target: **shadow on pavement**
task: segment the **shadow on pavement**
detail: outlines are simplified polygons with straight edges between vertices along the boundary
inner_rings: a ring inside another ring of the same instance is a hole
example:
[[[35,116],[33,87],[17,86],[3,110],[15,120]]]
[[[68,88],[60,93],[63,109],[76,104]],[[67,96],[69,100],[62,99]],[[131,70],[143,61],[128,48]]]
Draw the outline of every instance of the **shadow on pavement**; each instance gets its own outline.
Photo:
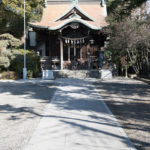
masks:
[[[128,135],[137,148],[139,150],[150,150],[150,85],[140,82],[134,81],[133,79],[133,83],[131,80],[130,82],[126,81],[122,82],[118,81],[114,82],[108,81],[107,82],[103,81],[95,83],[96,88],[99,89],[101,95],[113,113],[119,120],[124,129],[127,131]]]
[[[76,121],[80,121],[84,122],[94,123],[98,124],[98,122],[102,124],[111,126],[115,126],[114,123],[107,120],[107,124],[105,124],[105,118],[100,118],[94,114],[98,113],[105,114],[106,112],[105,108],[99,110],[101,103],[99,99],[100,98],[94,90],[89,84],[90,81],[85,81],[83,85],[79,87],[79,82],[83,83],[82,79],[75,79],[77,83],[72,86],[71,79],[65,80],[69,83],[62,84],[64,81],[59,80],[55,85],[52,83],[37,83],[39,84],[31,83],[2,83],[0,86],[0,94],[23,95],[25,95],[25,99],[30,103],[30,99],[42,100],[42,103],[49,103],[51,98],[53,97],[53,94],[56,89],[59,95],[64,98],[63,101],[57,97],[55,104],[58,109],[66,111],[72,110],[76,110],[79,112],[83,111],[87,111],[92,112],[92,115],[87,116],[94,120],[91,122],[90,121],[77,118],[72,118],[68,116],[67,118],[59,118],[63,123],[68,124],[75,128],[78,128],[87,130],[91,130],[95,132],[100,132],[104,134],[110,134],[107,132],[99,131],[93,128],[90,128],[85,125],[82,125],[78,123],[73,122],[70,120]],[[107,96],[102,94],[104,99],[107,99],[107,103],[110,107],[113,113],[120,119],[124,120],[124,122],[127,120],[132,120],[134,119],[139,121],[137,122],[148,121],[150,124],[150,105],[145,103],[143,99],[131,98],[130,101],[127,101],[128,97],[136,95],[141,96],[145,95],[149,97],[150,89],[150,85],[140,84],[132,84],[120,83],[98,82],[100,83],[95,83],[96,87],[100,89],[104,92],[108,92]],[[34,111],[34,107],[15,107],[8,104],[0,105],[0,114],[9,113],[17,114],[18,113],[28,113],[36,116],[54,118],[59,117],[57,116],[42,115]],[[144,131],[150,132],[150,126],[145,125],[128,123],[125,127],[131,130],[136,129]],[[139,140],[133,138],[132,140],[140,150],[146,150],[145,147],[150,147],[150,142],[142,141],[139,137]],[[123,101],[113,101],[111,94],[115,94],[116,98],[120,97]],[[85,96],[85,91],[90,95]],[[12,116],[12,120],[19,119],[14,117],[14,119]],[[94,99],[88,98],[92,96]],[[112,134],[109,136],[117,136]],[[124,143],[127,144],[125,139]],[[57,85],[61,84],[61,86]],[[119,138],[121,137],[116,137]]]

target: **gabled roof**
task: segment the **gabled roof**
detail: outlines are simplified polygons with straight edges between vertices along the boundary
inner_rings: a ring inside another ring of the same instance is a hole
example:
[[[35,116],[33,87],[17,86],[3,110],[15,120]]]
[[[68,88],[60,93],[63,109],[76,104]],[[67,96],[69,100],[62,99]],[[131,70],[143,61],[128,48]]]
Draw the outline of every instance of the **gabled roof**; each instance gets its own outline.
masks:
[[[105,19],[106,15],[106,7],[101,7],[101,5],[95,4],[84,4],[76,6],[72,6],[67,4],[63,4],[61,5],[47,5],[47,6],[44,10],[42,20],[39,22],[34,23],[30,23],[28,24],[32,27],[39,28],[44,28],[50,30],[58,30],[62,28],[66,25],[73,22],[77,22],[82,24],[94,30],[99,30],[103,27],[107,26],[109,24],[107,24]],[[71,18],[69,13],[73,10],[74,8],[78,14]]]
[[[63,15],[59,17],[56,21],[58,21],[66,18],[64,17],[68,15],[72,12],[75,11],[75,12],[81,14],[79,15],[85,16],[83,17],[87,19],[86,20],[94,21],[90,16],[89,17],[87,13],[86,15],[86,13],[82,11],[83,10],[79,8],[78,5],[74,6],[73,6],[68,9],[64,14],[61,14]]]

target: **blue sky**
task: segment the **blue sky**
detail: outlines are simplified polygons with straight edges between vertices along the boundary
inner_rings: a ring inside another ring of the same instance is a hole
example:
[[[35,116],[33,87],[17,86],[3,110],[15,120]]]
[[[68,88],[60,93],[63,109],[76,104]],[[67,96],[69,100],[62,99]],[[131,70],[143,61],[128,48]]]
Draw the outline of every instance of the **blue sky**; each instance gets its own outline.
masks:
[[[147,6],[147,11],[150,15],[150,0],[147,0],[146,4]]]

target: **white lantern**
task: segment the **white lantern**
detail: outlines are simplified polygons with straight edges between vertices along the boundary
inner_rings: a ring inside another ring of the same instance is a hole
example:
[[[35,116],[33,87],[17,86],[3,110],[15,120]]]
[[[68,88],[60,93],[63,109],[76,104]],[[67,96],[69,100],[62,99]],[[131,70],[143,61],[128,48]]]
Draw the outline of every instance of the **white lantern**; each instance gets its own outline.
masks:
[[[85,43],[85,40],[83,38],[82,42]]]
[[[73,44],[73,40],[71,40],[71,44]]]
[[[94,44],[95,40],[93,39],[91,39],[90,42],[90,44]]]

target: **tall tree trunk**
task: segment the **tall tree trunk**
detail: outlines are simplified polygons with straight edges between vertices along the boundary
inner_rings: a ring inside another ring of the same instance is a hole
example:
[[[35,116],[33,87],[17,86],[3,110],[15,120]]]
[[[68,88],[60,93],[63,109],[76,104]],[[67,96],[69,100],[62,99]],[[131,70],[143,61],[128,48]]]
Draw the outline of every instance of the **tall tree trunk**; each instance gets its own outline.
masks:
[[[127,52],[130,60],[132,64],[133,69],[137,75],[139,74],[139,70],[137,66],[135,66],[135,63],[134,63],[131,55],[127,47]]]

